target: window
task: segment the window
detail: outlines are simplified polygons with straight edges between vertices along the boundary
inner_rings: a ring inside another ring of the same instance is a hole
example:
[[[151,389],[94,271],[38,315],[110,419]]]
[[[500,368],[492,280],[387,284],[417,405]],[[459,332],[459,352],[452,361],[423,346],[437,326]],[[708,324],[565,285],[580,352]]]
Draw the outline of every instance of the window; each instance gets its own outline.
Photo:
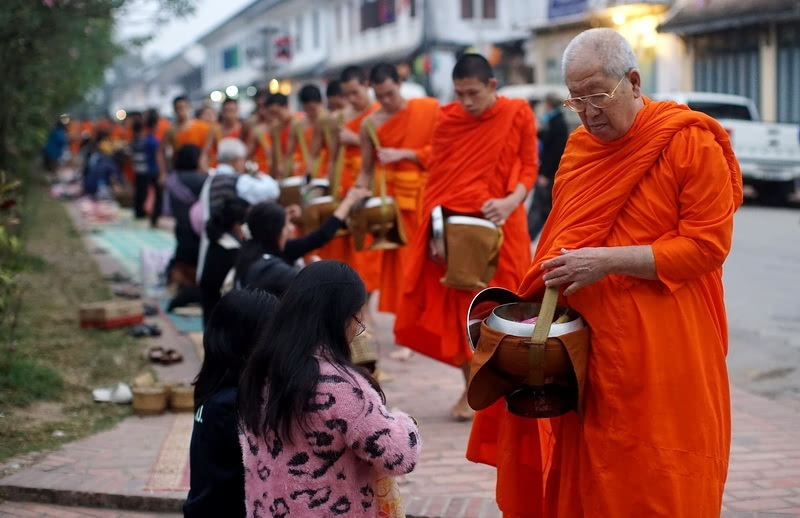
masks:
[[[361,7],[361,29],[362,31],[393,23],[395,20],[395,0],[362,0]]]
[[[312,14],[312,29],[313,45],[314,49],[319,49],[321,42],[321,35],[320,12],[316,9]]]
[[[496,0],[483,0],[482,18],[487,19],[494,19],[497,17],[497,13]]]
[[[416,7],[417,1],[415,0],[408,0],[410,12],[410,15],[412,18],[416,16]]]
[[[228,48],[223,51],[223,69],[226,70],[237,68],[240,66],[239,51],[238,46],[234,46]]]
[[[474,9],[473,0],[461,0],[461,19],[472,19],[474,16]]]
[[[295,48],[297,52],[303,51],[302,50],[304,42],[304,31],[303,16],[299,14],[296,18]]]

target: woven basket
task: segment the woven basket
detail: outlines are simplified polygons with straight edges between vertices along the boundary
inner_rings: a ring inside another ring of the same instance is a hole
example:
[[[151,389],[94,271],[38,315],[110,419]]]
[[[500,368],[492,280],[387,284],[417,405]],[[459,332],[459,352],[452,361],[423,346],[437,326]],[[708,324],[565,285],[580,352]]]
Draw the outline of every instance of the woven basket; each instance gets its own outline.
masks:
[[[368,331],[356,337],[351,343],[350,346],[352,362],[357,365],[365,366],[370,370],[374,369],[374,367],[378,359],[377,351],[373,345],[372,336]]]
[[[194,388],[189,385],[182,384],[171,387],[169,401],[170,409],[177,412],[194,412]]]
[[[133,399],[132,406],[135,414],[142,416],[149,415],[158,415],[162,413],[166,410],[169,396],[169,391],[166,387],[159,385],[148,387],[137,387],[133,388]]]

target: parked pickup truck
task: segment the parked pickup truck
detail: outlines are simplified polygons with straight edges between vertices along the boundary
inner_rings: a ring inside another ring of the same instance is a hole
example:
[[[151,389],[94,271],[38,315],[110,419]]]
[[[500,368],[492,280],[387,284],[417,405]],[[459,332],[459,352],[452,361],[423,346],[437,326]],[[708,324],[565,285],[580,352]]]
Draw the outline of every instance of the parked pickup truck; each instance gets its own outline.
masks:
[[[758,194],[759,198],[768,203],[785,203],[787,199],[795,190],[800,179],[800,127],[795,124],[772,123],[760,122],[758,111],[754,103],[746,97],[724,94],[697,92],[656,93],[651,98],[655,100],[673,100],[717,119],[730,136],[734,151],[740,163],[745,184],[752,186]]]

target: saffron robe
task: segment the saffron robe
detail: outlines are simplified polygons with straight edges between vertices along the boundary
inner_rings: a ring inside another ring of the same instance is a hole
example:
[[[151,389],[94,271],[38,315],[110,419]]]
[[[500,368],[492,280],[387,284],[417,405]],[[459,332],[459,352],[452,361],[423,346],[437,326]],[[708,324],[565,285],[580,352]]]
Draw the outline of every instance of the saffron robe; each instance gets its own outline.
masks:
[[[544,228],[532,265],[518,292],[524,299],[539,300],[544,289],[542,263],[561,254],[561,250],[652,244],[658,281],[613,274],[562,300],[581,314],[591,330],[582,423],[574,411],[555,419],[532,420],[515,416],[506,411],[502,400],[475,417],[467,452],[468,459],[498,466],[497,502],[506,515],[556,518],[638,516],[684,518],[719,517],[731,443],[729,386],[725,361],[728,339],[720,269],[731,245],[734,212],[742,201],[741,173],[726,132],[715,120],[674,103],[646,101],[627,134],[612,142],[601,142],[581,127],[571,135],[554,182],[553,209]]]
[[[440,284],[447,268],[428,258],[428,244],[430,237],[430,214],[437,205],[462,214],[480,214],[483,203],[493,198],[502,198],[513,192],[520,182],[529,191],[535,180],[538,169],[536,128],[533,114],[527,102],[500,97],[495,104],[478,117],[472,117],[458,102],[443,106],[436,122],[432,142],[429,177],[424,191],[420,229],[409,245],[409,267],[405,276],[406,283],[394,330],[396,342],[438,360],[458,367],[470,360],[472,355],[467,341],[465,323],[469,305],[477,292],[451,288]],[[521,203],[511,214],[502,228],[503,236],[496,273],[489,285],[516,290],[531,263],[530,245],[525,208]]]
[[[433,134],[433,128],[439,105],[437,99],[424,97],[407,100],[406,106],[377,128],[377,135],[381,146],[385,148],[410,149],[416,152],[419,162],[403,161],[385,165],[375,161],[375,184],[372,189],[377,195],[379,175],[385,174],[388,195],[393,197],[400,211],[406,236],[409,242],[414,240],[419,226],[422,204],[422,194],[427,176],[426,165],[430,158],[431,141]],[[379,311],[396,313],[403,292],[406,285],[405,273],[412,249],[406,245],[393,250],[384,250],[381,266]]]
[[[379,288],[382,251],[368,251],[356,252],[351,235],[345,235],[334,239],[318,250],[318,254],[324,259],[338,260],[349,265],[357,271],[365,284],[367,292],[371,293]],[[344,162],[340,184],[340,194],[342,198],[354,184],[361,169],[362,161],[360,146],[345,145],[344,150]],[[357,135],[359,134],[361,124],[365,118],[379,109],[380,105],[376,102],[359,114],[345,123],[345,127]]]

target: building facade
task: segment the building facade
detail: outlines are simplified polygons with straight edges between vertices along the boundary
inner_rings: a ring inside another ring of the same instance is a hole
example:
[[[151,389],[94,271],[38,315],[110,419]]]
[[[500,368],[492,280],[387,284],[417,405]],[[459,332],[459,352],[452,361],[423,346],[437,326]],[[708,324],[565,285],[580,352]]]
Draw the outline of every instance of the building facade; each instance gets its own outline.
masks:
[[[687,48],[685,63],[686,73],[685,89],[741,95],[751,98],[758,106],[763,120],[795,123],[800,122],[800,3],[796,0],[705,0],[701,2],[685,0],[676,7],[658,30],[679,35]]]

